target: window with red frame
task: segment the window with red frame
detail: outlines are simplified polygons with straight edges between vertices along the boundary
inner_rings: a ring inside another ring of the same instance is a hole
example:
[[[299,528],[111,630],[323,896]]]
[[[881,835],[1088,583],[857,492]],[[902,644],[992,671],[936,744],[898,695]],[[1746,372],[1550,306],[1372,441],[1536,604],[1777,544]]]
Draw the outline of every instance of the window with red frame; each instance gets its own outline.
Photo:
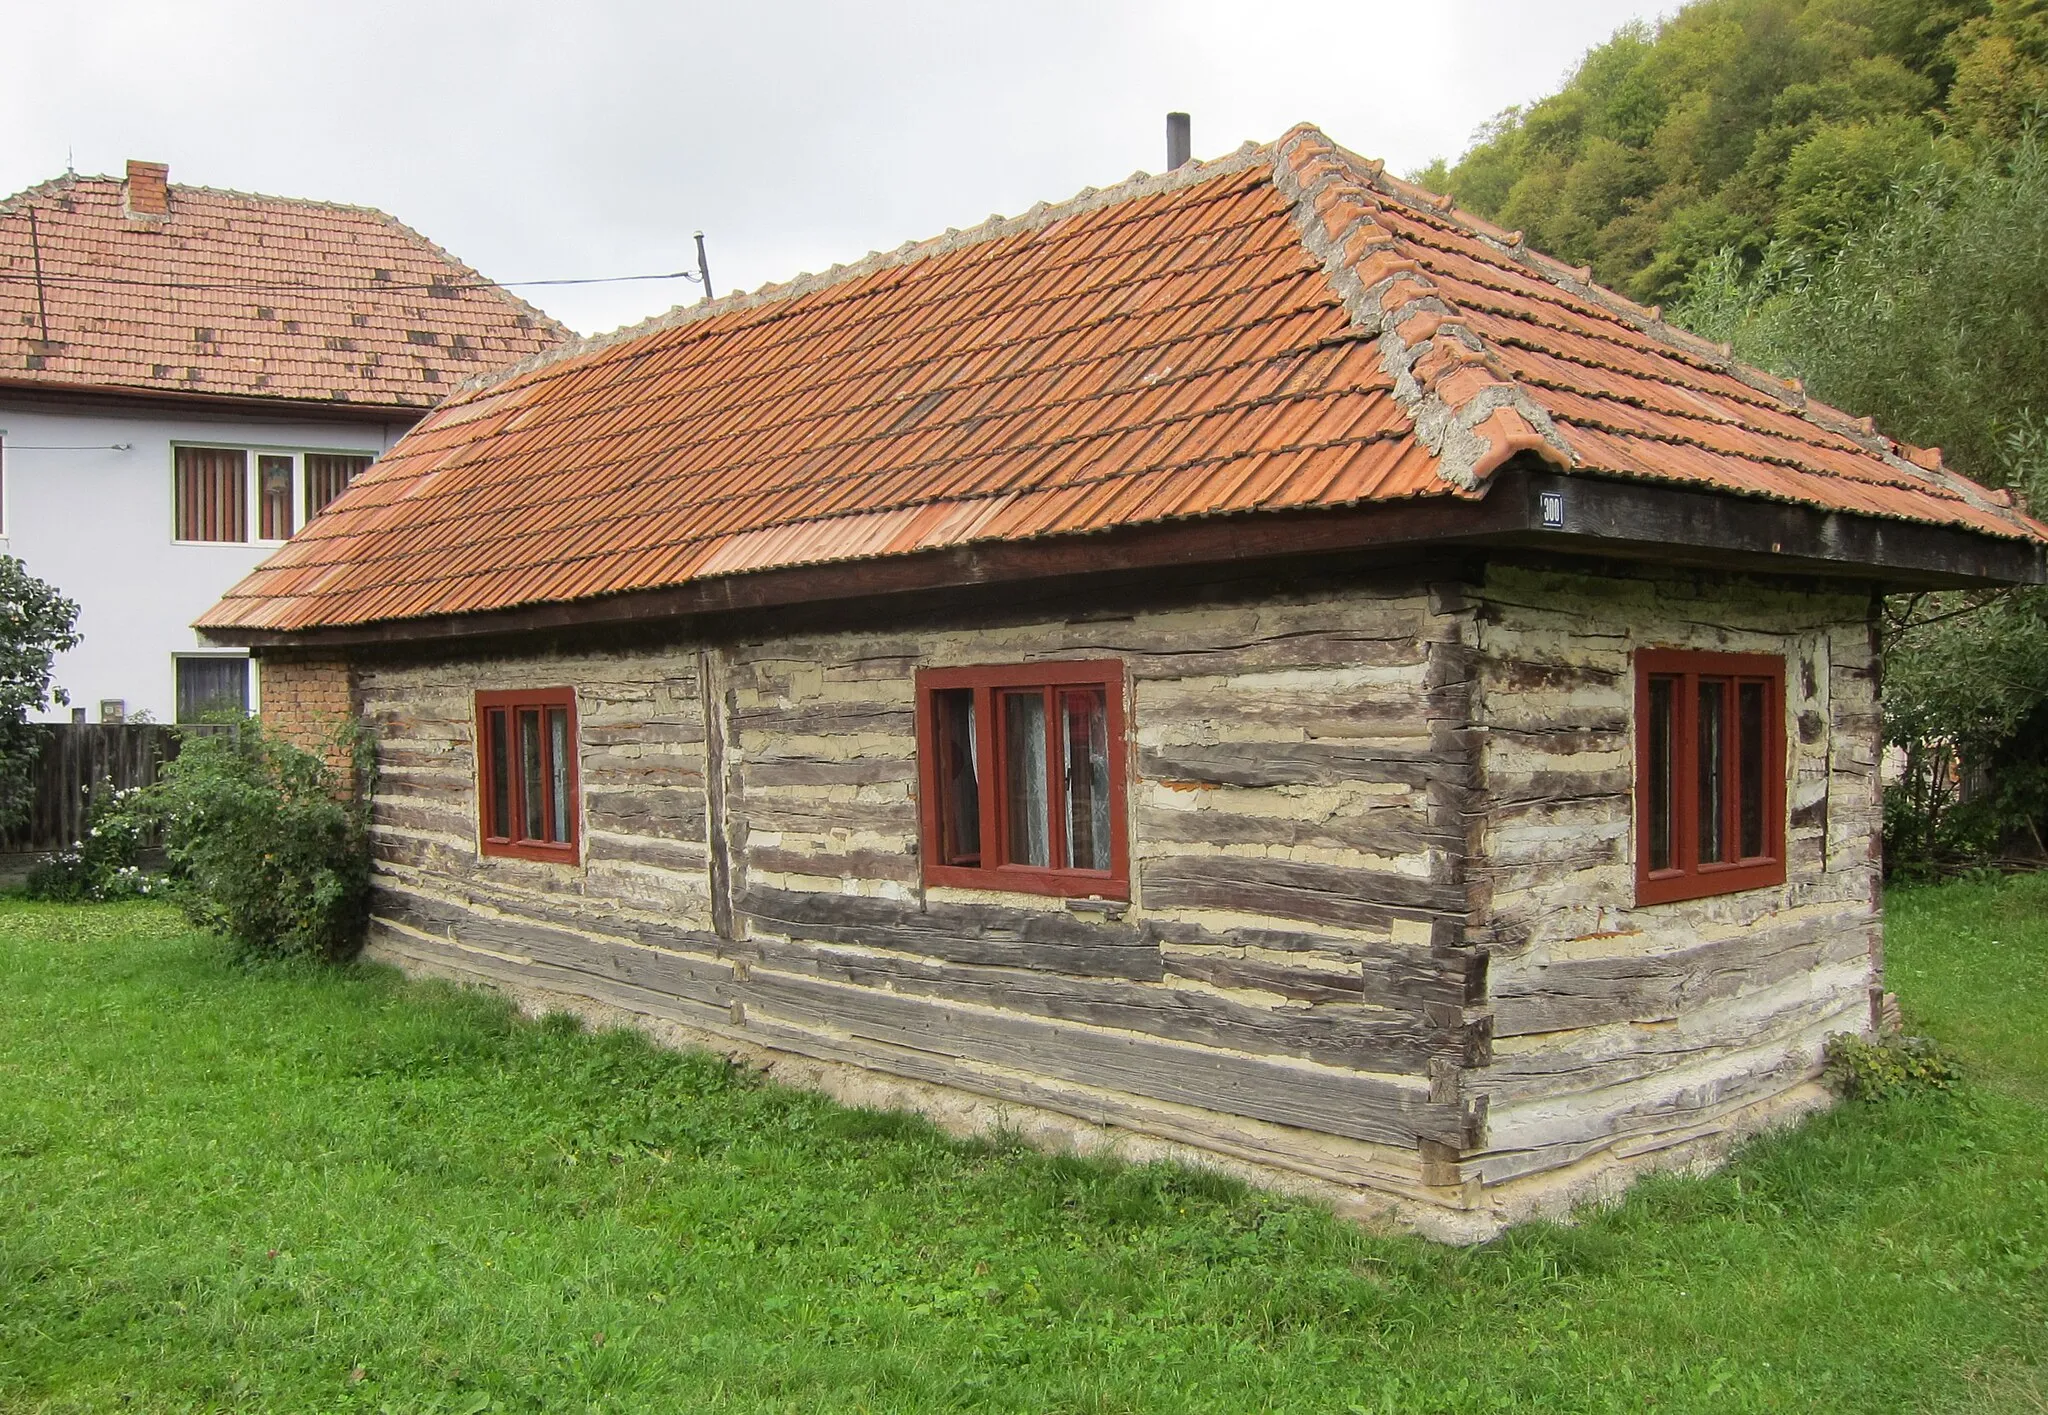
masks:
[[[927,883],[1082,897],[1129,898],[1124,818],[1124,700],[1122,664],[1114,662],[1053,662],[1010,666],[921,671],[916,682],[923,868]]]
[[[579,801],[574,694],[572,688],[483,692],[476,694],[482,850],[486,854],[573,862],[577,859]]]
[[[1778,656],[1647,649],[1636,654],[1637,732],[1637,902],[1667,902],[1778,884],[1785,880],[1785,781],[1784,660]]]

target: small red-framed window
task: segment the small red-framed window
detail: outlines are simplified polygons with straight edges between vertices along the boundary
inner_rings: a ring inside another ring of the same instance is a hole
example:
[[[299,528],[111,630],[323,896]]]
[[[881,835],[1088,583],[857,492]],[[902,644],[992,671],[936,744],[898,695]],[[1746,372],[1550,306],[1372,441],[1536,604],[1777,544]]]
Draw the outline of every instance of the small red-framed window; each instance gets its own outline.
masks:
[[[1636,839],[1638,903],[1660,903],[1781,884],[1785,881],[1786,753],[1783,658],[1779,656],[1674,650],[1643,650],[1636,653]]]
[[[573,688],[477,692],[476,699],[481,849],[483,854],[571,862],[577,861],[580,808],[575,702]]]
[[[920,671],[916,678],[922,862],[926,883],[1076,897],[1129,898],[1125,805],[1125,690],[1122,664],[1114,661],[1060,662]]]

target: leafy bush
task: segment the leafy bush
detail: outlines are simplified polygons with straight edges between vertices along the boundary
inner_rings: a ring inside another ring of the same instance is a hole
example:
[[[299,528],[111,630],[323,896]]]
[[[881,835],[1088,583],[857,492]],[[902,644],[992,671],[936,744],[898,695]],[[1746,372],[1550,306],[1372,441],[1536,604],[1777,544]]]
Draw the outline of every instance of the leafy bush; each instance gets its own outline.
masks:
[[[85,834],[70,847],[44,856],[26,879],[26,891],[31,898],[75,902],[145,897],[164,892],[166,881],[144,870],[139,860],[150,835],[147,821],[135,810],[141,789],[116,790],[110,781],[103,780],[90,789]]]
[[[0,554],[0,827],[12,827],[26,819],[33,804],[36,784],[35,766],[44,738],[42,730],[28,721],[29,713],[69,701],[62,689],[51,690],[54,655],[77,645],[81,637],[74,631],[79,608],[52,586],[28,573],[19,558]]]
[[[172,869],[174,896],[195,923],[224,935],[240,958],[337,960],[357,948],[366,916],[369,877],[366,818],[362,799],[343,800],[335,775],[320,756],[267,735],[256,721],[241,721],[226,731],[187,735],[180,752],[138,802],[141,816],[160,830]]]
[[[1825,1043],[1823,1080],[1846,1099],[1874,1102],[1901,1097],[1920,1091],[1951,1092],[1962,1076],[1958,1064],[1930,1039],[1887,1033],[1873,1040],[1850,1033],[1832,1034]]]

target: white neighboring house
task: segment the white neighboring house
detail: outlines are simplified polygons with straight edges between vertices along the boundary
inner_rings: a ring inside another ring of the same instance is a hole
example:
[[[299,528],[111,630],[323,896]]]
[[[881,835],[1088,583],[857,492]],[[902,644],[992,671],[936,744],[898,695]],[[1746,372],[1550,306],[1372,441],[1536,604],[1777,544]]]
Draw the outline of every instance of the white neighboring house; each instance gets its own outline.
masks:
[[[569,332],[388,216],[370,209],[169,185],[163,165],[130,161],[125,179],[68,175],[0,201],[0,547],[79,604],[82,646],[59,657],[55,680],[71,700],[50,719],[191,721],[210,709],[255,706],[246,652],[205,647],[189,625],[464,378],[544,350]]]

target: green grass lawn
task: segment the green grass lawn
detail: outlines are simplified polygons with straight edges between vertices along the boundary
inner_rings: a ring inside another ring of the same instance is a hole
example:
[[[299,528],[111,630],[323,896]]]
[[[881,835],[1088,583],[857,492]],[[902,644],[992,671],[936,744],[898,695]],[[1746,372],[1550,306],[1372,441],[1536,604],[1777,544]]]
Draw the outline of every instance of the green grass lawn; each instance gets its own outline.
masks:
[[[518,1021],[496,1002],[367,967],[326,973],[236,971],[160,906],[0,906],[0,1408],[30,1411],[998,1410],[1003,1411],[2042,1411],[2048,1399],[2048,877],[1895,895],[1889,960],[1910,1017],[1961,1051],[1976,1078],[1959,1099],[1849,1107],[1753,1147],[1715,1179],[1655,1181],[1574,1228],[1535,1226],[1473,1251],[1365,1235],[1306,1207],[1177,1170],[1107,1166],[948,1141],[926,1126],[760,1085],[710,1059],[654,1052],[635,1038]]]

